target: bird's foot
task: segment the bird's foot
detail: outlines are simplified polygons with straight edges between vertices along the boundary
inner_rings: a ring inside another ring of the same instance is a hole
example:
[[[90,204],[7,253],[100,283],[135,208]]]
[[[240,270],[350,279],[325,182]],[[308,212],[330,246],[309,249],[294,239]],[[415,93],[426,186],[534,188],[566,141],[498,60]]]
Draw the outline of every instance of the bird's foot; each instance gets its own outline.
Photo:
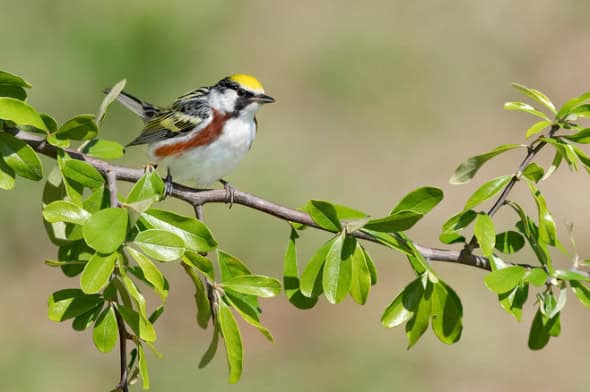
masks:
[[[151,172],[156,170],[158,166],[157,164],[147,162],[144,166],[144,173]]]
[[[165,186],[163,198],[164,199],[172,195],[173,187],[173,181],[171,173],[170,168],[167,169],[167,174],[165,178]]]
[[[220,181],[224,188],[226,192],[226,196],[225,200],[226,204],[230,204],[229,205],[230,210],[233,205],[234,201],[235,188],[228,182],[225,180],[221,179],[218,181]]]

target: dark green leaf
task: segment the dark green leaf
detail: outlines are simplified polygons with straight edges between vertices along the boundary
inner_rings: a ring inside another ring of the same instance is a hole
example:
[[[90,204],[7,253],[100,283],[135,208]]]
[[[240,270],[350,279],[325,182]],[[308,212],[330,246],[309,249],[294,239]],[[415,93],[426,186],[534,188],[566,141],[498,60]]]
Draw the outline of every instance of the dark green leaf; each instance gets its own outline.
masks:
[[[381,318],[381,322],[385,327],[390,328],[396,327],[411,319],[418,308],[418,305],[424,293],[424,289],[420,278],[417,278],[407,286],[396,296],[392,302],[385,310]]]
[[[414,345],[424,333],[427,330],[432,310],[432,283],[427,280],[427,286],[419,300],[419,302],[413,316],[406,324],[405,328],[408,339],[408,349]]]
[[[391,214],[404,211],[412,211],[424,215],[431,211],[434,207],[440,203],[444,196],[443,191],[439,188],[427,186],[419,188],[405,195],[390,213]]]
[[[4,132],[0,132],[0,155],[5,164],[11,168],[19,176],[37,181],[43,178],[43,171],[40,159],[34,150],[27,144],[11,135]]]
[[[156,332],[151,323],[137,312],[131,308],[118,304],[117,308],[125,322],[138,337],[144,341],[153,342],[155,341],[157,337]]]
[[[0,71],[0,84],[21,87],[29,88],[32,87],[29,83],[19,76],[16,75],[5,71]]]
[[[53,135],[56,139],[63,140],[91,140],[97,135],[98,127],[95,121],[95,116],[90,114],[85,114],[76,116],[64,123]]]
[[[522,310],[525,303],[528,297],[529,285],[525,283],[523,284],[519,284],[511,290],[507,292],[499,294],[499,300],[500,304],[504,310],[515,317],[517,321],[521,321],[522,317]]]
[[[97,306],[86,312],[74,318],[72,324],[72,328],[77,331],[84,331],[89,327],[94,324],[100,314],[103,307],[103,302]]]
[[[72,202],[64,201],[54,201],[43,208],[43,216],[45,220],[51,223],[60,222],[66,222],[81,225],[83,225],[87,222],[91,215],[90,213]]]
[[[163,230],[155,229],[149,229],[138,233],[133,242],[138,246],[139,246],[144,253],[153,258],[160,261],[173,261],[179,259],[184,253],[184,243],[182,239],[174,233]]]
[[[492,219],[488,215],[484,214],[479,214],[476,219],[474,227],[474,234],[476,238],[484,256],[490,256],[493,252],[495,246],[496,236],[494,227]]]
[[[283,270],[283,285],[285,293],[290,302],[296,307],[300,309],[308,309],[313,307],[317,302],[318,298],[308,298],[302,294],[299,287],[300,285],[296,246],[295,242],[298,235],[295,229],[291,228],[290,240],[285,254]]]
[[[540,181],[543,178],[544,174],[544,169],[536,164],[537,163],[531,163],[525,168],[523,172],[523,176],[536,183]]]
[[[125,240],[127,231],[128,219],[127,211],[121,208],[110,208],[95,212],[83,227],[83,232],[84,238],[87,244],[99,252],[107,254],[114,253]]]
[[[139,371],[142,381],[142,386],[144,390],[150,389],[150,380],[147,366],[147,362],[145,358],[145,355],[142,344],[137,344],[138,354],[138,365]]]
[[[0,159],[0,189],[9,190],[13,189],[15,184],[15,174],[14,170],[7,165],[4,161]]]
[[[145,278],[153,287],[156,292],[164,302],[166,299],[168,294],[168,290],[164,276],[161,272],[148,257],[141,253],[130,247],[125,247],[126,251],[131,255],[138,265],[142,271]]]
[[[180,215],[169,211],[157,209],[150,209],[141,215],[141,220],[150,228],[165,230],[174,233],[184,241],[184,246],[188,249],[197,252],[207,252],[218,245],[208,228],[201,222],[193,218]]]
[[[526,147],[525,145],[515,144],[508,144],[499,146],[487,153],[471,157],[458,166],[450,180],[450,184],[463,184],[469,182],[480,168],[484,164],[493,157],[510,150],[521,147]]]
[[[460,338],[462,330],[462,306],[459,298],[455,292],[448,286],[441,281],[434,285],[432,296],[432,328],[439,340],[446,344],[451,344],[457,342]]]
[[[278,295],[281,291],[281,283],[276,279],[260,275],[241,275],[222,281],[221,287],[229,289],[239,293],[265,298],[269,298]]]
[[[535,89],[527,87],[521,84],[516,83],[512,83],[512,86],[524,95],[540,103],[546,107],[554,114],[558,113],[557,112],[554,105],[551,101],[546,95],[539,91]]]
[[[47,131],[45,124],[39,114],[30,106],[19,99],[7,97],[0,97],[0,119],[11,121],[18,125],[30,125],[43,131]]]
[[[326,261],[324,265],[322,283],[326,297],[329,302],[334,304],[342,301],[349,291],[351,286],[352,270],[352,255],[356,247],[356,238],[347,236],[343,233],[333,243],[326,257]]]
[[[563,135],[562,137],[565,139],[575,142],[575,143],[586,144],[590,143],[590,128],[586,128],[574,134],[570,135]]]
[[[543,322],[543,317],[539,309],[534,318],[532,323],[528,341],[528,345],[531,350],[537,350],[541,349],[549,342],[550,336]]]
[[[197,269],[203,274],[208,277],[209,280],[213,281],[215,280],[214,273],[213,265],[211,261],[206,257],[194,252],[190,251],[186,251],[182,259],[184,263]]]
[[[80,284],[81,288],[85,293],[90,294],[98,293],[108,282],[115,266],[115,262],[117,258],[117,253],[113,253],[109,255],[99,255],[98,253],[93,255],[85,266],[80,277]]]
[[[366,229],[384,233],[395,232],[399,232],[407,230],[414,226],[425,214],[413,211],[406,210],[396,212],[393,214],[383,218],[369,220],[363,227]]]
[[[260,322],[259,317],[259,313],[254,309],[238,295],[234,294],[230,291],[226,291],[225,299],[240,315],[247,323],[253,326],[261,332],[270,342],[274,341],[273,337],[269,330],[263,326]]]
[[[110,352],[113,349],[117,342],[118,334],[118,327],[114,309],[109,305],[99,316],[95,324],[93,331],[93,340],[95,345],[98,350],[104,353]]]
[[[23,101],[25,101],[27,97],[27,94],[25,90],[21,87],[2,84],[0,84],[0,97],[9,97],[17,99]]]
[[[459,213],[452,217],[443,225],[441,235],[440,233],[439,239],[444,243],[449,244],[457,242],[464,242],[465,238],[459,234],[459,231],[466,227],[477,217],[477,213],[472,210],[467,210]]]
[[[513,231],[506,231],[508,232],[503,232],[496,235],[495,248],[499,251],[505,254],[510,254],[518,252],[524,245],[525,241],[523,236],[517,232]]]
[[[504,176],[497,177],[485,183],[476,190],[471,196],[468,200],[464,207],[464,211],[469,210],[486,200],[492,197],[505,187],[512,178],[511,174]]]
[[[526,269],[520,266],[511,266],[506,268],[495,270],[486,275],[484,279],[485,285],[493,292],[500,294],[505,293],[511,290],[519,284],[523,278],[526,272]]]
[[[360,245],[370,274],[371,281],[371,285],[375,285],[377,282],[377,271],[374,262],[367,251],[366,250],[362,245]]]
[[[116,83],[112,88],[108,90],[108,92],[101,103],[96,118],[97,123],[101,124],[110,106],[117,98],[121,92],[124,88],[126,83],[126,79],[122,79],[122,80]]]
[[[325,229],[330,231],[337,232],[342,230],[342,226],[338,218],[336,210],[334,206],[330,203],[324,201],[310,200],[306,206],[306,210],[310,215],[315,223],[319,226]]]
[[[214,327],[213,337],[210,344],[207,350],[200,361],[198,367],[203,368],[212,360],[216,353],[218,345],[219,339],[219,328],[216,323]]]
[[[48,304],[48,316],[50,320],[58,322],[76,317],[102,304],[105,301],[98,295],[87,295],[78,289],[63,289],[54,293],[49,297]]]
[[[221,302],[219,305],[219,311],[218,320],[224,341],[226,350],[226,354],[230,375],[229,379],[230,383],[236,383],[239,379],[242,373],[243,353],[242,342],[239,330],[235,319],[228,306]]]
[[[92,189],[96,189],[104,185],[104,177],[91,165],[85,162],[73,159],[67,159],[62,169],[62,172],[64,176],[84,186]]]
[[[504,104],[504,110],[519,111],[531,114],[545,120],[550,121],[546,114],[537,110],[532,106],[525,103],[519,102],[508,102]]]
[[[101,159],[117,159],[123,156],[125,151],[122,145],[114,141],[100,139],[96,139],[84,144],[82,151],[85,154],[89,156]]]
[[[326,257],[333,244],[337,237],[325,243],[312,257],[307,264],[301,276],[300,289],[303,295],[312,298],[316,298],[322,293],[322,281],[323,269]]]

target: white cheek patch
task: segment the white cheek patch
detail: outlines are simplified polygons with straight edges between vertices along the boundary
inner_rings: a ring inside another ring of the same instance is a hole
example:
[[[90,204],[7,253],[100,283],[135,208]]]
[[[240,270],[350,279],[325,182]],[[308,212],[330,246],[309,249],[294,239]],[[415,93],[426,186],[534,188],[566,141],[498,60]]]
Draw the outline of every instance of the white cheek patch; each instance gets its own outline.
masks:
[[[211,91],[209,98],[209,103],[212,108],[218,111],[226,113],[233,112],[235,103],[237,99],[237,94],[234,90],[230,89],[225,89],[223,93],[216,90]]]

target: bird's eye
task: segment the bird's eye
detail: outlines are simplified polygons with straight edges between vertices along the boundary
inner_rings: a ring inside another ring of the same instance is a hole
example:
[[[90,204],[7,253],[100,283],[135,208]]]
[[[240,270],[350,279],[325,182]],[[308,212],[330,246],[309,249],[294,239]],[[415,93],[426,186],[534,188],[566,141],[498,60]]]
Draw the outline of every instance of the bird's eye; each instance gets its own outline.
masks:
[[[238,90],[237,88],[237,92],[238,96],[242,97],[242,96],[246,95],[246,91],[243,89],[239,88]]]

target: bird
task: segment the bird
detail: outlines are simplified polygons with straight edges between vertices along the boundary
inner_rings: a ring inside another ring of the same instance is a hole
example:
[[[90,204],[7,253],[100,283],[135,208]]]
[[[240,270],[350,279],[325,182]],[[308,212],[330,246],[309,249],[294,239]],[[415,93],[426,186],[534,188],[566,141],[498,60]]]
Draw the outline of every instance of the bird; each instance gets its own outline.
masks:
[[[139,135],[126,146],[148,145],[147,153],[151,163],[167,166],[166,187],[165,196],[171,192],[173,179],[181,182],[192,181],[199,187],[208,187],[218,181],[225,187],[228,203],[233,204],[234,188],[223,178],[233,171],[251,148],[257,132],[257,124],[256,115],[262,105],[275,102],[274,98],[266,94],[262,85],[255,77],[247,74],[233,74],[222,79],[212,86],[194,89],[179,97],[168,107],[162,107],[151,104],[121,90],[116,100],[144,120],[144,127]]]

